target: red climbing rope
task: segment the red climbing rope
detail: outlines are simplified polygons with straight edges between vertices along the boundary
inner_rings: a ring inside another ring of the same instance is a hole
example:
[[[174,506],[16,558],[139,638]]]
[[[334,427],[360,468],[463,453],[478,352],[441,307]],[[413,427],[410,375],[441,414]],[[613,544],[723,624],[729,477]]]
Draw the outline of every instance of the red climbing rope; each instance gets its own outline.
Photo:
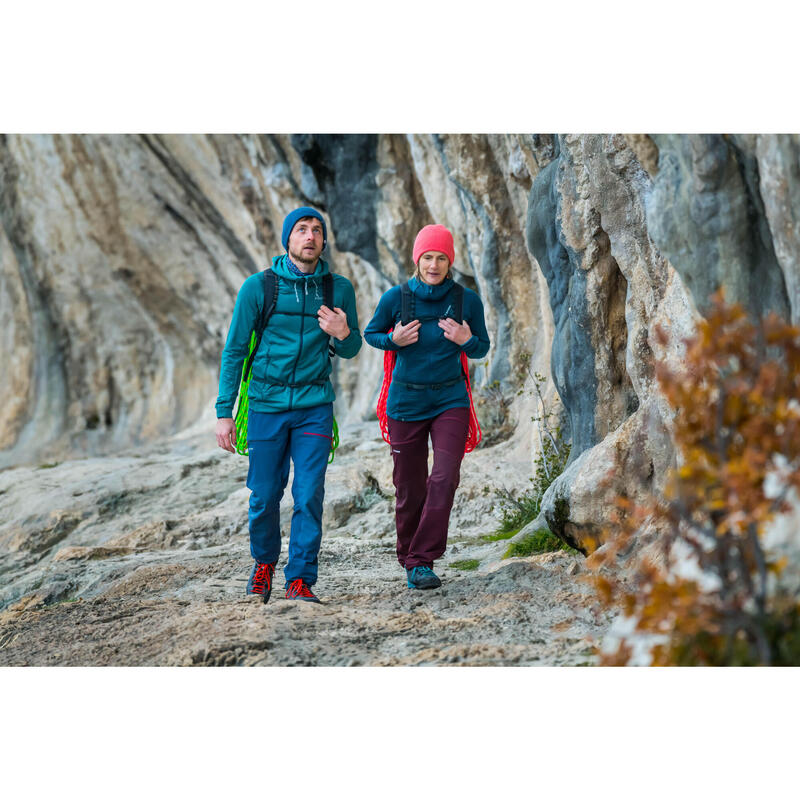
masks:
[[[396,351],[388,351],[384,352],[384,376],[378,399],[376,410],[382,436],[385,442],[390,443],[388,424],[388,416],[386,411],[388,394],[397,357]],[[468,360],[466,355],[463,351],[460,355],[462,368],[470,403],[470,413],[467,438],[465,445],[465,453],[471,452],[481,442],[482,434],[474,406],[468,368]]]

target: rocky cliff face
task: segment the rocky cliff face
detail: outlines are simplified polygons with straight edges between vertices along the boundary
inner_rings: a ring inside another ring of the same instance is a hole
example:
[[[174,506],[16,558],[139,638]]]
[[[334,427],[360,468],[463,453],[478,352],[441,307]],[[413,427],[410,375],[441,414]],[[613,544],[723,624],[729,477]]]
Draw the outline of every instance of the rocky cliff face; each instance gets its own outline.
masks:
[[[548,494],[546,513],[552,529],[587,550],[606,515],[607,492],[641,477],[645,486],[658,486],[673,458],[666,411],[654,385],[654,361],[681,358],[677,343],[661,349],[652,338],[655,325],[666,325],[679,340],[719,284],[759,316],[771,310],[800,319],[800,136],[446,135],[147,136],[5,136],[0,139],[0,387],[0,466],[86,453],[100,454],[185,427],[210,410],[216,391],[218,362],[235,296],[243,280],[280,252],[279,235],[283,215],[300,203],[319,206],[330,217],[331,266],[354,281],[363,328],[383,290],[410,274],[413,237],[422,225],[439,221],[455,232],[458,278],[478,291],[485,303],[492,350],[474,370],[479,388],[498,383],[507,397],[515,397],[527,355],[532,369],[551,376],[564,404],[573,442],[571,465]],[[381,354],[365,347],[356,360],[336,365],[337,415],[343,423],[370,418],[379,384]],[[510,408],[519,450],[533,450],[530,402],[523,393]],[[602,478],[614,467],[616,484],[600,489]]]
[[[552,351],[553,376],[569,414],[573,437],[572,463],[548,493],[544,509],[551,528],[585,551],[595,545],[608,511],[611,496],[619,490],[637,491],[659,489],[674,456],[667,432],[669,417],[654,384],[654,361],[680,359],[680,339],[689,333],[693,319],[706,308],[710,294],[723,285],[730,300],[743,302],[755,317],[774,311],[797,322],[797,258],[800,251],[797,181],[799,137],[793,136],[558,136],[556,159],[535,178],[528,211],[527,240],[548,281],[556,331]],[[673,335],[666,349],[657,345],[652,334],[659,323]]]
[[[0,408],[0,464],[9,465],[84,453],[96,454],[161,436],[190,424],[214,402],[220,354],[237,291],[244,279],[281,253],[279,238],[283,216],[301,202],[319,206],[329,215],[331,232],[328,260],[355,283],[363,328],[383,291],[412,272],[411,247],[418,228],[433,221],[446,223],[456,233],[459,277],[484,296],[493,349],[476,374],[478,384],[507,379],[519,354],[533,352],[542,370],[548,359],[550,327],[541,274],[523,236],[528,190],[550,141],[527,136],[297,136],[5,136],[0,139],[0,325],[4,342],[0,378],[5,400]],[[370,416],[379,386],[380,354],[366,347],[355,362],[337,364],[337,413],[341,422]]]

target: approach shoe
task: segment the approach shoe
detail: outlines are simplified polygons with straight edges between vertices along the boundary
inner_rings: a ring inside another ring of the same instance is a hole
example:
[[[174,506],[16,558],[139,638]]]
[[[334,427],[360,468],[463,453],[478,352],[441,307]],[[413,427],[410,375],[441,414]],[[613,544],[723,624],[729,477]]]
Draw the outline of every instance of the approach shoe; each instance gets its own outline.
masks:
[[[297,599],[309,602],[321,603],[319,599],[311,590],[307,583],[302,579],[296,579],[287,585],[285,595],[286,599]]]
[[[263,604],[268,601],[272,590],[272,584],[275,567],[275,563],[261,563],[256,561],[251,572],[247,585],[246,593],[249,595],[261,595]]]
[[[408,587],[416,589],[433,589],[441,586],[441,581],[431,568],[426,566],[418,566],[406,570]]]

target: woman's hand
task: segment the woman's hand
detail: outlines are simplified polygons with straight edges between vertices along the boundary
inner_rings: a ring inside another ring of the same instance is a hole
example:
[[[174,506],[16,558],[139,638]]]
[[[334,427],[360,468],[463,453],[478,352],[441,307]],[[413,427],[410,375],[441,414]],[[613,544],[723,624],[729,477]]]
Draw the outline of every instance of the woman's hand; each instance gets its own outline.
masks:
[[[393,331],[392,336],[392,341],[399,346],[403,347],[418,341],[419,335],[419,331],[421,323],[417,320],[413,320],[405,326],[398,322]]]
[[[464,322],[461,325],[451,318],[446,318],[438,322],[439,327],[444,331],[444,337],[462,347],[472,336],[472,333],[468,323]]]

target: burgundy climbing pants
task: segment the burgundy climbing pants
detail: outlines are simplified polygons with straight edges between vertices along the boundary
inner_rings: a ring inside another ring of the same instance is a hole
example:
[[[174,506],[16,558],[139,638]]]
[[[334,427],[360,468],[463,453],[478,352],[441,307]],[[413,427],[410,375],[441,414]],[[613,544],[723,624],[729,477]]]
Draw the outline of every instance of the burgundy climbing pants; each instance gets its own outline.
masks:
[[[455,492],[459,483],[461,462],[463,458],[469,419],[469,408],[451,408],[430,419],[405,422],[391,418],[387,419],[394,463],[393,479],[396,490],[397,557],[401,565],[408,569],[417,566],[429,566],[445,552],[449,521]],[[428,473],[428,436],[433,444],[433,467],[429,477]]]

